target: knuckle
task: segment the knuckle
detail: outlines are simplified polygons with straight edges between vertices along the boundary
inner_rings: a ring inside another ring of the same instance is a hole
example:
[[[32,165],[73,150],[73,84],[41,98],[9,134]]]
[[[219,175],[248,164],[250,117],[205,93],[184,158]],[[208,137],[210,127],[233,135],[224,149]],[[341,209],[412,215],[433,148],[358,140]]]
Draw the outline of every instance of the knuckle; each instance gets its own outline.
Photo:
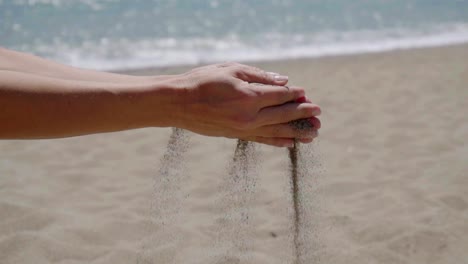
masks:
[[[238,84],[235,79],[231,77],[227,77],[222,75],[219,75],[217,79],[219,83],[225,85],[225,86],[234,87],[238,86]]]
[[[258,91],[254,89],[247,85],[242,85],[242,84],[237,86],[240,92],[239,95],[239,102],[241,102],[243,106],[242,108],[244,109],[248,109],[253,105],[255,104],[258,96],[260,95]]]
[[[262,70],[259,70],[258,75],[263,82],[269,83],[273,81],[273,77],[271,75],[266,72]]]
[[[264,84],[260,84],[261,83],[257,84],[250,84],[249,87],[252,92],[257,96],[260,97],[265,96],[267,93],[271,93],[271,91],[269,91],[270,86]]]
[[[261,69],[256,67],[248,66],[253,73],[258,76],[259,79],[263,82],[268,82],[272,81],[272,78],[270,74],[269,74],[265,71]]]
[[[206,79],[206,84],[214,86],[219,89],[231,89],[236,87],[237,86],[237,82],[236,84],[235,79],[231,78],[221,75],[215,75],[210,79],[211,78]]]
[[[305,95],[305,91],[304,88],[298,87],[287,87],[288,89],[288,94],[294,98],[296,99]]]
[[[259,74],[264,72],[264,71],[257,67],[248,65],[243,65],[246,69],[256,73],[260,73]]]
[[[234,78],[235,81],[236,79],[236,83],[239,88],[245,91],[247,91],[254,90],[251,84],[247,82]]]
[[[286,96],[286,99],[289,92],[289,90],[287,86],[281,86],[282,89],[280,89],[277,91],[275,91],[275,95],[273,96],[275,96],[277,100],[283,100]]]
[[[305,95],[305,89],[301,87],[294,87],[293,89],[293,93],[296,97],[300,97]]]
[[[238,63],[231,61],[227,61],[229,62],[226,62],[218,64],[219,69],[220,68],[233,67],[237,65],[238,65]]]
[[[252,71],[256,69],[255,67],[249,65],[238,63],[237,63],[236,67],[237,66],[241,69],[245,70],[246,71]]]
[[[236,68],[236,72],[237,74],[255,76],[257,80],[261,83],[268,83],[272,81],[272,77],[265,71],[257,67],[247,65],[239,64],[238,64]]]
[[[302,116],[307,117],[312,116],[314,111],[314,107],[308,106],[309,105],[305,106],[299,108],[302,115]]]
[[[265,96],[266,92],[262,89],[251,89],[252,93],[253,94],[254,94],[256,98],[263,98],[261,97]]]
[[[249,107],[256,105],[258,102],[257,103],[258,98],[263,96],[266,92],[262,89],[259,89],[254,85],[247,83],[243,83],[245,84],[240,84],[239,87],[241,89],[242,93],[242,98],[244,106]]]
[[[245,65],[237,64],[239,65],[235,65],[235,67],[233,67],[235,72],[238,73],[245,73],[250,71],[249,67]]]

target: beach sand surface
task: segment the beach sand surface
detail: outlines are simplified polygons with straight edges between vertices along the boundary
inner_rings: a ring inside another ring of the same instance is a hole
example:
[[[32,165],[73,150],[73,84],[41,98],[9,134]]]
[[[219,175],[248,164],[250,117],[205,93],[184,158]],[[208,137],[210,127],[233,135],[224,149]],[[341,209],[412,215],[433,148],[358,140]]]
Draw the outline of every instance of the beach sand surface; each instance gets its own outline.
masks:
[[[292,84],[306,87],[309,97],[323,108],[321,136],[310,148],[315,156],[308,161],[311,175],[308,181],[307,205],[311,210],[308,232],[314,241],[308,256],[309,263],[357,264],[372,263],[399,264],[468,264],[468,45],[453,46],[360,55],[254,63],[267,70],[289,75]],[[64,264],[93,263],[224,263],[291,263],[291,213],[287,150],[257,145],[256,172],[251,172],[256,186],[238,190],[247,200],[248,221],[228,222],[240,214],[229,202],[236,198],[230,190],[228,169],[236,144],[235,140],[205,137],[188,133],[187,152],[180,157],[180,175],[174,176],[167,191],[153,185],[161,178],[159,171],[171,130],[155,128],[54,140],[0,141],[0,263],[59,263]],[[142,69],[131,74],[165,74],[180,73],[188,68]],[[155,214],[162,208],[167,212],[163,216]],[[158,224],[163,218],[165,226]]]

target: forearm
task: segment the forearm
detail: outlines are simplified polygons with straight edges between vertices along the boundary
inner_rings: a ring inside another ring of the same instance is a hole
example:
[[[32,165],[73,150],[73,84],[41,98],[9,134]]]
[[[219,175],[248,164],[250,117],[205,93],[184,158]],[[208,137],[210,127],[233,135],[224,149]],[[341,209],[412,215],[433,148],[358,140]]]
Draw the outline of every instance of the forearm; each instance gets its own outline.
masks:
[[[0,70],[5,70],[28,73],[36,74],[48,77],[70,80],[102,82],[127,83],[147,83],[168,78],[168,76],[136,76],[89,70],[82,69],[69,66],[58,63],[28,54],[5,49],[0,47]]]
[[[174,89],[170,88],[163,82],[124,84],[56,79],[32,74],[7,71],[0,71],[0,138],[48,138],[65,137],[96,133],[117,131],[152,126],[171,126],[171,114],[175,105],[174,98]]]
[[[144,81],[132,81],[126,78],[123,82],[100,77],[80,79],[69,78],[70,71],[61,72],[56,76],[51,72],[31,72],[40,68],[17,65],[31,60],[17,60],[16,64],[8,61],[5,54],[0,54],[0,139],[54,138],[123,130],[146,127],[180,127],[203,135],[245,139],[276,146],[292,146],[297,139],[304,143],[311,142],[320,127],[320,122],[315,116],[320,115],[320,107],[305,99],[304,88],[287,86],[288,78],[279,74],[269,73],[257,68],[234,63],[217,64],[199,68],[180,75],[168,76],[161,78],[149,78]],[[310,125],[307,129],[298,129],[289,123],[295,120],[307,120]]]

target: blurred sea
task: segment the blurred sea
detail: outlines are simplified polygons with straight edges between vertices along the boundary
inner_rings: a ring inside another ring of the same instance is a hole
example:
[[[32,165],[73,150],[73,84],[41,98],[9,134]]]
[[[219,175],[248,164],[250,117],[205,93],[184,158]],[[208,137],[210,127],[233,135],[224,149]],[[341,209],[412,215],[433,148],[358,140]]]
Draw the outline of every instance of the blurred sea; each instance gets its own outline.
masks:
[[[96,69],[119,69],[204,63],[229,60],[243,61],[309,57],[383,51],[395,49],[444,45],[468,42],[468,0],[278,0],[123,0],[0,0],[0,46],[32,53],[71,65]]]

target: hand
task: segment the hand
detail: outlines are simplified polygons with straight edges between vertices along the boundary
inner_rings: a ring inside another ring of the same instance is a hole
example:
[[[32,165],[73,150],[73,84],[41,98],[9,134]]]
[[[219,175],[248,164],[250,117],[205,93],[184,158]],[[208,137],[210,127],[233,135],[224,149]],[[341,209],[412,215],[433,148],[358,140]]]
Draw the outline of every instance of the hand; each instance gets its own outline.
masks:
[[[180,110],[176,112],[175,118],[176,126],[207,136],[222,136],[230,138],[237,138],[282,147],[291,147],[295,138],[304,143],[309,143],[317,135],[317,131],[320,127],[320,122],[315,116],[319,115],[321,110],[318,106],[305,99],[304,89],[297,87],[291,87],[285,86],[288,81],[287,77],[272,73],[268,73],[260,69],[235,63],[226,63],[197,68],[176,78],[176,84],[183,92]],[[302,130],[287,123],[299,119],[308,119],[313,128]]]

